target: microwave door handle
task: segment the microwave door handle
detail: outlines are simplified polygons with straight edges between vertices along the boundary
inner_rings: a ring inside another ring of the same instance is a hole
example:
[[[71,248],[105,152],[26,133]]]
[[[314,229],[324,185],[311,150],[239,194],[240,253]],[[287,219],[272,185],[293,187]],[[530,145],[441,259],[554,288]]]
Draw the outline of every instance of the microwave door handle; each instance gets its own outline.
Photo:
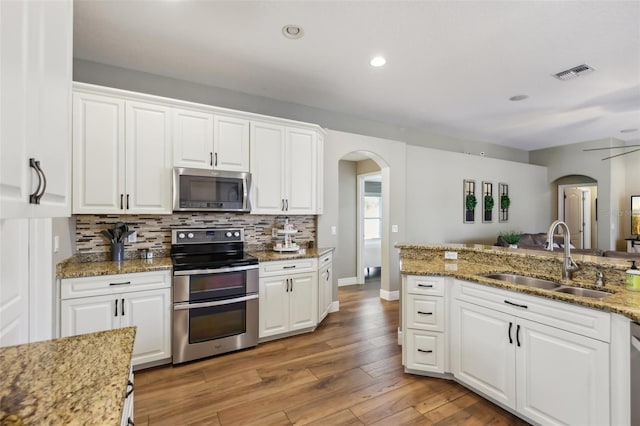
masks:
[[[187,302],[174,304],[174,310],[184,310],[202,308],[220,306],[241,302],[245,301],[254,300],[259,298],[258,293],[249,295],[237,298],[221,300],[208,302],[196,303],[191,303]]]

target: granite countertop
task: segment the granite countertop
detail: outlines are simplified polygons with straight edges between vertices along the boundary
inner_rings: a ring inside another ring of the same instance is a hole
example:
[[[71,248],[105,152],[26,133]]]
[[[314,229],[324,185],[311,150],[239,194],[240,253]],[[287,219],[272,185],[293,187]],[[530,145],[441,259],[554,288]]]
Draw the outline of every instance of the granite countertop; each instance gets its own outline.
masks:
[[[118,262],[112,261],[82,262],[76,257],[71,257],[57,265],[56,272],[57,278],[65,279],[66,278],[76,278],[106,275],[131,273],[146,272],[162,270],[172,270],[172,262],[170,257],[155,257],[152,259],[144,259],[126,260]]]
[[[57,278],[64,279],[119,274],[145,272],[172,269],[172,261],[170,257],[155,257],[152,259],[142,259],[126,260],[118,262],[110,261],[81,261],[76,255],[58,264],[56,270]],[[279,252],[263,250],[249,251],[249,253],[257,258],[260,262],[312,258],[317,258],[335,249],[333,248],[315,248],[313,249],[305,249],[294,252]]]
[[[552,253],[524,253],[524,258],[520,257],[518,263],[520,268],[514,266],[513,262],[504,261],[505,256],[523,256],[522,252],[510,252],[503,250],[496,250],[492,247],[474,245],[470,246],[458,245],[429,246],[398,244],[397,248],[410,250],[453,249],[470,249],[476,255],[497,255],[501,260],[493,264],[489,262],[483,262],[479,257],[471,261],[467,260],[445,260],[441,258],[421,259],[401,259],[401,273],[408,275],[420,275],[449,276],[525,294],[530,294],[623,315],[635,321],[640,321],[640,292],[629,291],[620,279],[605,281],[605,287],[598,287],[584,281],[563,281],[559,279],[561,274],[542,269],[538,263],[534,266],[527,263],[527,259],[539,258],[547,258],[552,260],[558,257]],[[603,298],[589,298],[514,284],[481,276],[481,274],[495,273],[509,272],[551,280],[561,284],[607,291],[613,295]],[[600,262],[592,256],[577,256],[573,259],[582,258],[581,266],[591,262],[601,267],[606,265],[613,270],[628,266],[618,262]]]
[[[135,335],[135,327],[119,329],[14,346],[0,348],[0,425],[15,419],[17,424],[37,424],[120,425],[126,394]]]
[[[320,257],[334,250],[334,248],[319,248],[307,249],[309,248],[291,252],[280,252],[264,250],[265,251],[249,251],[250,254],[257,258],[260,262],[271,261],[289,260],[296,259],[315,258]]]

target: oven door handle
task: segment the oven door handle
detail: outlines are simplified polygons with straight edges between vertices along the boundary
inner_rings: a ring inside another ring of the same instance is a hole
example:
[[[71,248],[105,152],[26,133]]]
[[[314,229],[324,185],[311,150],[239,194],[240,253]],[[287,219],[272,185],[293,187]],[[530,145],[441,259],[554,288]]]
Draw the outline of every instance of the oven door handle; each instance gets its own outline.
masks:
[[[258,269],[259,265],[255,264],[251,265],[232,267],[227,267],[211,269],[190,270],[180,271],[174,271],[174,276],[186,276],[190,275],[213,274],[218,274],[248,270],[254,269]]]
[[[218,306],[226,305],[235,303],[257,299],[260,297],[257,293],[237,298],[221,300],[208,302],[196,303],[191,303],[187,302],[174,304],[173,310],[184,310],[202,308]]]

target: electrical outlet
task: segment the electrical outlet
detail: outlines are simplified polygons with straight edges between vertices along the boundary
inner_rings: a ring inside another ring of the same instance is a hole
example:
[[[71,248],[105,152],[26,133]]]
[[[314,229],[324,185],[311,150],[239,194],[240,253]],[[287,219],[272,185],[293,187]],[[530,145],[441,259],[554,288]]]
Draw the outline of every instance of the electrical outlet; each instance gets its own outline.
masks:
[[[399,232],[399,228],[398,225],[392,225],[391,228],[391,232],[395,233]]]
[[[60,248],[60,239],[58,235],[55,235],[54,238],[54,246],[53,250],[55,254],[56,253],[59,252]]]
[[[445,259],[450,260],[457,260],[458,258],[458,252],[452,251],[445,251],[444,256]]]
[[[277,228],[273,227],[275,228],[272,228],[272,237],[276,237],[278,236],[277,232]]]
[[[127,241],[130,243],[136,243],[137,241],[137,231],[133,231],[133,233],[128,236]]]

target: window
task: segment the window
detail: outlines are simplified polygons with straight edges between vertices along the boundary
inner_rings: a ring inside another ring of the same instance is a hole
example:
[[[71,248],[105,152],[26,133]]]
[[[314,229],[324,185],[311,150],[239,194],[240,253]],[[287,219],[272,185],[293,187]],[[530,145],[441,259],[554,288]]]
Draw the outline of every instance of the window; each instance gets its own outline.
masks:
[[[365,195],[364,200],[364,239],[374,239],[381,238],[381,196],[373,196]]]

